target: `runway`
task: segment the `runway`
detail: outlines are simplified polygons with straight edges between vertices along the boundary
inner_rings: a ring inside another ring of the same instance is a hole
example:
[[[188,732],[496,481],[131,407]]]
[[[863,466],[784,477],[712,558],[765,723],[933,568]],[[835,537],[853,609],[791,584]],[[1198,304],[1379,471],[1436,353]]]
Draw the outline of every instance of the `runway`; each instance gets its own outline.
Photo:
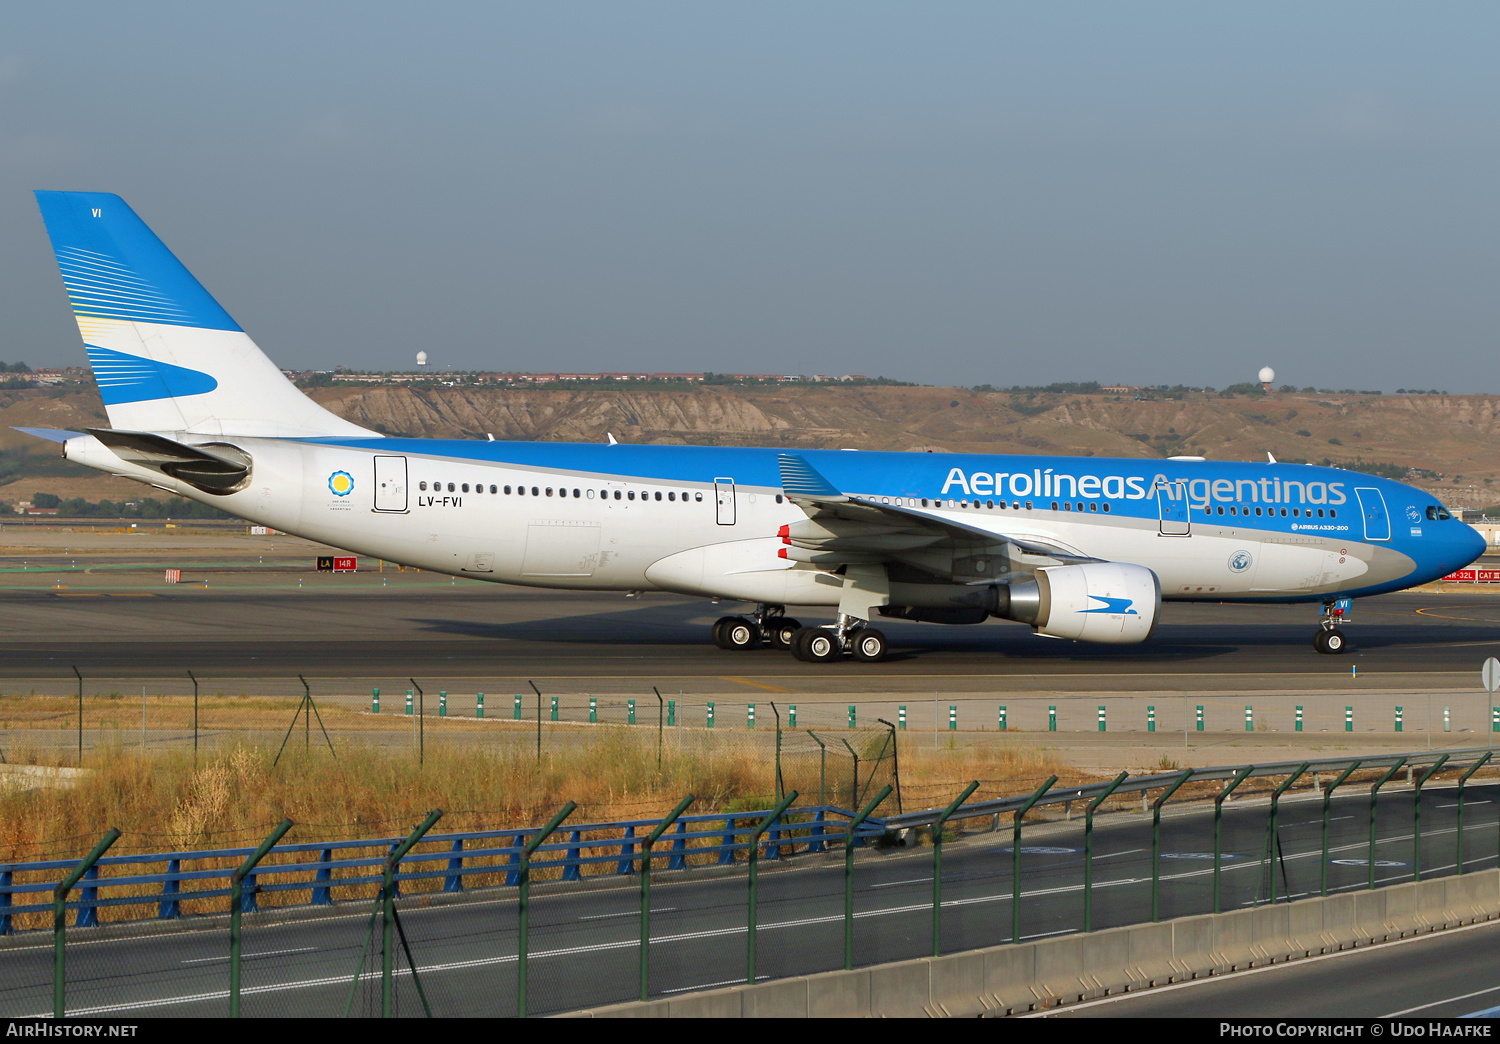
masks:
[[[1500,651],[1500,596],[1406,593],[1361,600],[1346,630],[1353,648],[1345,656],[1321,656],[1310,646],[1317,612],[1313,607],[1167,604],[1154,639],[1140,646],[1102,646],[1041,638],[1022,625],[995,621],[965,628],[881,620],[893,652],[884,664],[806,664],[773,649],[728,653],[712,646],[708,632],[714,618],[746,608],[656,593],[639,596],[542,591],[406,574],[336,576],[259,572],[206,574],[196,586],[167,586],[127,574],[28,578],[9,573],[0,584],[0,680],[72,679],[75,665],[86,676],[124,679],[175,676],[190,668],[203,676],[246,678],[488,678],[507,690],[539,678],[561,688],[599,688],[602,680],[632,679],[702,692],[764,690],[832,694],[870,691],[1016,691],[1307,691],[1358,688],[1474,690],[1483,659]],[[798,614],[804,624],[824,619]]]

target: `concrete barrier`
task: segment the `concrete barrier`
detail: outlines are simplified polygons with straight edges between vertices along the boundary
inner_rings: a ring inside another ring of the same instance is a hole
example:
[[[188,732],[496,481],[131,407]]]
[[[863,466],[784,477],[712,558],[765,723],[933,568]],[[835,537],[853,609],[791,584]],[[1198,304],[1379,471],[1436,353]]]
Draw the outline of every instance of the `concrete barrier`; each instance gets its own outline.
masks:
[[[1500,869],[1265,907],[1144,924],[842,971],[836,971],[572,1012],[568,1017],[693,1017],[697,1018],[969,1016],[1023,1012],[1377,943],[1500,917]]]

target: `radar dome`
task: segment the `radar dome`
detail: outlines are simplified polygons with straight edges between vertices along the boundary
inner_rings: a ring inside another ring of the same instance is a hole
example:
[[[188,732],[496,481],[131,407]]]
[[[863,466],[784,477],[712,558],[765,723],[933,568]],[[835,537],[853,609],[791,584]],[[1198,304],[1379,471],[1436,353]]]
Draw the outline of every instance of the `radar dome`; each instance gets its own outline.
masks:
[[[418,351],[416,358],[416,362],[418,366],[426,366],[428,358],[426,351]]]
[[[1262,368],[1259,372],[1259,381],[1264,384],[1268,384],[1274,381],[1275,377],[1275,372],[1271,367],[1267,366]]]

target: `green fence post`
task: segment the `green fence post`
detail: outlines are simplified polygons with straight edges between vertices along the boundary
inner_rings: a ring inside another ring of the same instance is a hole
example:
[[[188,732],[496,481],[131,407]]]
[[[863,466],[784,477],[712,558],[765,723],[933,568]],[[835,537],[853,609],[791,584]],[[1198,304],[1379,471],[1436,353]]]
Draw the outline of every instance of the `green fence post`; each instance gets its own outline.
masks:
[[[589,696],[589,723],[597,723],[597,698],[593,696]]]
[[[1193,776],[1195,770],[1187,769],[1166,788],[1162,794],[1152,803],[1153,826],[1152,853],[1152,884],[1151,917],[1153,922],[1159,921],[1160,845],[1160,830],[1161,808],[1174,793]]]
[[[1012,875],[1012,920],[1011,943],[1020,943],[1020,908],[1021,886],[1020,860],[1023,817],[1045,794],[1057,780],[1056,775],[1052,775],[1043,784],[1024,804],[1017,808],[1013,814]]]
[[[66,898],[68,893],[84,875],[122,835],[118,829],[111,828],[107,833],[73,870],[53,890],[53,923],[54,945],[53,996],[53,1016],[58,1019],[65,1017],[65,992],[66,986],[65,953]]]
[[[520,721],[522,718],[522,695],[516,694],[514,697],[513,716],[513,720]]]
[[[650,890],[652,847],[664,831],[671,827],[696,798],[690,792],[674,808],[650,833],[643,842],[641,862],[641,898],[639,964],[639,1000],[646,1001],[648,994],[649,970],[649,948]]]
[[[1394,731],[1398,733],[1403,732],[1403,707],[1398,705],[1395,708]]]
[[[1214,797],[1214,848],[1212,889],[1213,893],[1213,913],[1221,913],[1222,819],[1222,806],[1235,789],[1251,774],[1255,766],[1246,766]]]
[[[1094,812],[1128,777],[1128,772],[1122,771],[1114,780],[1107,784],[1104,790],[1086,806],[1085,824],[1084,879],[1084,932],[1092,932],[1092,840]]]
[[[230,961],[229,1014],[231,1018],[240,1018],[242,917],[243,880],[259,863],[271,849],[293,826],[292,820],[284,818],[272,832],[231,876],[230,913]]]
[[[788,728],[794,729],[796,728],[797,706],[794,704],[790,704],[789,709]]]
[[[792,790],[782,799],[764,820],[753,831],[750,839],[749,854],[747,907],[747,984],[753,985],[756,979],[757,906],[758,850],[761,837],[772,824],[777,822],[798,796],[798,791]]]
[[[998,727],[999,731],[1007,731],[1007,709],[1005,705],[1000,705],[998,713]]]
[[[1450,707],[1444,705],[1443,712],[1443,730],[1446,734],[1451,732],[1451,722]]]
[[[531,856],[535,851],[578,806],[570,800],[534,837],[523,846],[518,876],[519,888],[518,894],[519,910],[517,1001],[518,1017],[524,1018],[527,1014],[527,971],[529,932],[529,876]]]
[[[373,689],[372,694],[372,713],[376,714],[380,713],[380,690],[378,687]]]
[[[559,696],[553,694],[550,698],[550,722],[559,722]]]
[[[633,725],[636,724],[636,700],[632,698],[627,700],[627,724]]]
[[[755,703],[747,703],[747,729],[753,729],[755,725]]]
[[[1204,705],[1196,705],[1196,731],[1203,732],[1205,727],[1204,714]]]
[[[1055,705],[1049,705],[1048,711],[1049,723],[1049,731],[1053,732],[1057,731],[1057,709]]]
[[[1492,732],[1500,732],[1500,706],[1491,707],[1492,728]]]
[[[1326,789],[1324,795],[1322,814],[1321,881],[1321,895],[1328,896],[1329,830],[1331,803],[1334,790],[1341,785],[1360,765],[1362,761],[1356,760],[1337,777]]]
[[[1156,730],[1156,721],[1154,705],[1148,705],[1147,724],[1147,731],[1153,734]]]
[[[413,715],[413,690],[408,689],[406,693],[405,712],[408,716]]]
[[[1353,732],[1353,706],[1346,706],[1345,713],[1345,732]]]
[[[848,720],[848,728],[852,730],[857,727],[856,704],[847,704]]]
[[[479,691],[476,695],[476,718],[480,719],[484,718],[484,704],[485,694]]]
[[[957,705],[950,705],[949,710],[949,727],[950,731],[957,731]]]
[[[440,691],[439,696],[439,717],[446,717],[447,713],[446,692],[444,691]]]
[[[672,727],[676,727],[676,700],[667,700],[667,726]]]
[[[1407,758],[1401,757],[1371,788],[1371,792],[1369,816],[1369,830],[1370,836],[1368,866],[1368,888],[1372,891],[1375,887],[1375,869],[1377,836],[1376,817],[1378,794],[1379,789],[1405,764]]]
[[[1297,705],[1295,715],[1295,732],[1301,732],[1304,730],[1303,717],[1303,705]]]
[[[434,809],[401,844],[388,854],[384,862],[380,900],[383,933],[382,972],[382,1017],[391,1018],[394,1012],[394,935],[399,926],[395,907],[396,877],[400,861],[443,814],[442,810]],[[417,967],[408,948],[407,959],[426,1014],[431,1018],[431,1012],[417,976]],[[401,934],[401,944],[406,947],[404,930]]]
[[[1274,789],[1271,797],[1268,821],[1268,856],[1271,861],[1269,896],[1270,905],[1274,906],[1276,902],[1276,852],[1279,846],[1278,822],[1279,800],[1281,796],[1310,766],[1305,762],[1281,784]],[[1282,866],[1284,873],[1284,862]]]
[[[941,866],[942,836],[946,822],[979,786],[979,780],[974,780],[964,790],[937,818],[933,827],[933,893],[932,926],[933,957],[941,956]]]
[[[1097,723],[1098,731],[1102,733],[1107,731],[1107,726],[1106,709],[1105,705],[1098,705],[1097,718]]]
[[[1254,728],[1253,717],[1253,709],[1252,705],[1245,705],[1245,732],[1253,732]]]
[[[852,819],[847,830],[845,843],[844,906],[844,970],[853,970],[853,852],[858,828],[891,793],[893,788],[886,784],[863,809]]]
[[[906,705],[898,705],[898,726],[900,730],[905,731],[907,726],[906,709]]]
[[[1414,786],[1413,839],[1413,855],[1414,881],[1421,882],[1421,818],[1420,803],[1422,789],[1426,782],[1440,770],[1449,758],[1449,754],[1443,754],[1428,771],[1417,777]]]
[[[819,805],[827,805],[826,790],[826,744],[809,729],[806,733],[820,746],[820,776]],[[852,800],[857,800],[857,795],[853,795]]]
[[[1456,865],[1458,874],[1464,874],[1464,846],[1463,823],[1465,803],[1464,787],[1467,781],[1477,770],[1491,759],[1493,752],[1486,752],[1461,776],[1458,784],[1456,826]]]
[[[714,703],[708,700],[706,710],[706,716],[707,728],[714,728]]]

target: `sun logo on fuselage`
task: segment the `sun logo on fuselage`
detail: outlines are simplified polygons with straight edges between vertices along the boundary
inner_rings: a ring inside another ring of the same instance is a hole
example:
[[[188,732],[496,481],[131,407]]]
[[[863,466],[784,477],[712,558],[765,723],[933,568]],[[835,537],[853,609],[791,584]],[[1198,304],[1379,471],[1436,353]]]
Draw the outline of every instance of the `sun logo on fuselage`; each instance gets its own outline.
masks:
[[[348,496],[354,488],[354,481],[351,475],[345,471],[336,471],[329,477],[328,486],[331,492],[340,497]]]

